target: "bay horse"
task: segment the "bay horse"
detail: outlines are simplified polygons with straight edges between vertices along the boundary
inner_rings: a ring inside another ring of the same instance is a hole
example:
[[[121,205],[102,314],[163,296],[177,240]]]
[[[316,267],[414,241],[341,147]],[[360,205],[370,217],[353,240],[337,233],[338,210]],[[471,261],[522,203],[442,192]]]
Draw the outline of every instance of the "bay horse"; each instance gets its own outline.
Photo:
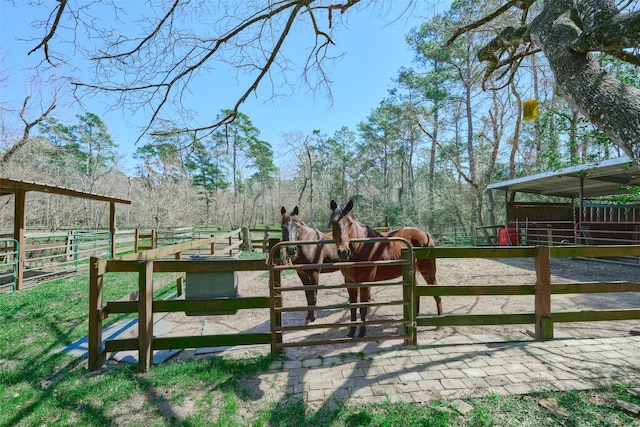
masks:
[[[318,230],[305,224],[300,218],[298,206],[296,206],[292,212],[288,213],[285,207],[281,207],[281,213],[282,241],[332,241],[332,236],[324,234]],[[286,247],[287,256],[293,260],[295,264],[315,264],[337,262],[338,260],[337,250],[335,244],[312,245],[290,245]],[[297,273],[303,285],[319,285],[319,274],[337,271],[339,268],[325,268],[321,269],[296,269]],[[317,298],[317,289],[305,291],[305,295],[307,300],[307,304],[310,309],[307,313],[306,322],[315,322],[315,311],[311,308],[316,306]]]
[[[397,237],[405,239],[414,247],[435,247],[435,241],[431,235],[421,230],[411,227],[405,227],[385,233],[379,233],[372,228],[359,222],[352,213],[353,201],[351,200],[344,207],[331,200],[330,206],[332,213],[329,224],[332,230],[332,236],[337,248],[338,257],[340,261],[361,261],[394,260],[401,259],[401,249],[407,246],[401,242],[393,241],[369,243],[359,242],[352,242],[351,239],[391,237]],[[353,267],[341,269],[346,283],[378,282],[392,279],[402,276],[402,265],[395,266]],[[416,262],[417,267],[427,284],[436,285],[436,264],[435,259],[421,259]],[[360,290],[360,302],[369,302],[371,286],[348,289],[350,303],[358,303],[358,290]],[[434,296],[436,303],[438,315],[442,315],[442,305],[440,296]],[[368,311],[367,307],[360,307],[360,321],[364,322]],[[366,334],[366,325],[361,325],[359,333],[360,338]],[[356,321],[356,308],[351,308],[351,322]],[[356,327],[350,327],[348,336],[354,338]],[[419,313],[419,298],[416,305]]]

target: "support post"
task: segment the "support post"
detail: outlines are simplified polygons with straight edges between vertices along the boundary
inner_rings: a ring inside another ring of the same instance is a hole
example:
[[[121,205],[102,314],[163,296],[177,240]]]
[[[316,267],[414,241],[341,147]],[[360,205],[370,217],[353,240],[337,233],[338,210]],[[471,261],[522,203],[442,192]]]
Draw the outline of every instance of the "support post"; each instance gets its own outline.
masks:
[[[267,224],[267,226],[265,226],[264,236],[262,245],[263,251],[263,253],[269,253],[269,236],[270,228]]]
[[[176,291],[178,296],[180,296],[183,294],[184,280],[184,276],[183,276],[176,278]],[[182,258],[182,252],[176,252],[175,255],[175,259],[177,260],[181,260]]]
[[[248,227],[243,227],[242,230],[242,236],[243,240],[242,249],[243,250],[247,252],[252,252],[253,250],[253,246],[251,237],[251,233]]]
[[[271,353],[274,354],[280,353],[281,349],[277,344],[282,344],[282,333],[275,330],[282,326],[282,316],[280,312],[276,313],[275,310],[282,307],[282,295],[279,289],[281,286],[281,271],[270,268],[269,272],[270,278],[270,315],[271,337]],[[275,251],[273,254],[273,265],[281,265],[281,251]],[[270,241],[269,249],[278,242],[277,238]]]
[[[110,257],[115,259],[116,255],[116,217],[115,202],[110,202],[110,223],[111,245],[111,250]]]
[[[210,235],[211,238],[213,238],[213,240],[210,245],[210,249],[211,255],[215,255],[216,251],[216,240],[217,240],[215,235]]]
[[[405,323],[405,334],[410,337],[404,341],[406,345],[417,345],[417,326],[416,322],[417,312],[417,301],[416,290],[415,288],[417,283],[416,276],[415,262],[412,251],[407,248],[402,250],[402,258],[409,261],[408,264],[402,265],[403,279],[403,299],[405,303],[403,306],[403,315]]]
[[[103,301],[103,279],[106,272],[107,262],[96,257],[90,257],[90,280],[89,303],[89,311],[88,350],[88,370],[93,371],[98,370],[106,360],[106,353],[103,348],[102,341]]]
[[[535,297],[535,339],[540,340],[546,340],[553,339],[553,322],[551,316],[551,284],[550,261],[550,248],[547,246],[538,246],[535,250],[535,264],[536,274]]]
[[[139,328],[138,335],[139,357],[138,372],[145,372],[149,370],[153,361],[153,260],[139,261],[139,288],[138,311],[138,318]]]
[[[135,229],[134,244],[134,252],[137,253],[139,252],[140,240],[140,229],[138,228]]]
[[[16,291],[21,291],[24,278],[24,265],[26,241],[25,240],[26,214],[26,192],[23,188],[19,188],[15,194],[14,219],[14,238],[18,243],[16,248],[14,248],[17,254],[17,266],[15,288]]]

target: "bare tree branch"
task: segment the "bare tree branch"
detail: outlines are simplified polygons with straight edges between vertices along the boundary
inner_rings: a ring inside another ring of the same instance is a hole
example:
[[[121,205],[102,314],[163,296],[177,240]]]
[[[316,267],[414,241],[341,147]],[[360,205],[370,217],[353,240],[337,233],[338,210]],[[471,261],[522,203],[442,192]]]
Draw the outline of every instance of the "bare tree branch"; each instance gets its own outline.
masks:
[[[15,143],[11,147],[2,157],[0,160],[0,164],[4,163],[8,163],[11,158],[29,141],[30,133],[32,128],[45,120],[48,116],[56,107],[56,97],[52,98],[50,105],[43,111],[39,117],[31,121],[26,118],[27,109],[31,96],[26,96],[19,114],[24,126],[22,137]]]
[[[27,53],[29,55],[37,51],[38,49],[43,48],[44,52],[45,58],[49,64],[54,65],[51,61],[49,55],[49,42],[54,36],[60,22],[62,16],[67,5],[67,0],[57,0],[59,4],[52,13],[56,12],[54,21],[49,32],[37,46]]]
[[[482,26],[487,23],[492,21],[513,7],[517,7],[526,11],[536,0],[512,0],[510,1],[493,12],[474,22],[463,27],[458,28],[452,36],[447,40],[446,45],[450,45],[460,36]]]
[[[142,40],[137,46],[130,50],[126,52],[121,53],[114,55],[109,55],[101,56],[93,58],[95,60],[110,59],[122,57],[129,56],[138,51],[148,42],[155,36],[156,36],[165,23],[175,12],[181,0],[175,0],[174,4],[170,8],[165,15],[158,23],[153,31],[152,31],[145,37]]]

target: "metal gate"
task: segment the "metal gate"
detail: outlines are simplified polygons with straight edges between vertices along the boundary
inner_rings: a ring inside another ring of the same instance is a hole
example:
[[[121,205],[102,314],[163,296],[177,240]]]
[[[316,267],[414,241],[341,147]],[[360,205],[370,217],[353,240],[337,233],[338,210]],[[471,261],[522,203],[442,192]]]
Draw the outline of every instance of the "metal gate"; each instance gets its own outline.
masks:
[[[16,290],[17,274],[19,258],[19,243],[17,240],[10,238],[2,238],[0,241],[0,292],[12,292]]]
[[[283,263],[282,250],[287,246],[320,245],[328,243],[319,241],[290,241],[277,243],[270,249],[268,261],[270,274],[269,284],[271,301],[270,318],[272,344],[272,351],[276,352],[288,347],[376,341],[395,339],[401,339],[407,344],[416,344],[416,309],[414,292],[416,280],[415,262],[412,248],[409,242],[400,238],[372,238],[368,239],[352,239],[352,242],[366,242],[370,243],[396,241],[403,243],[407,248],[402,250],[402,258],[397,260],[341,262],[318,264],[291,264]],[[312,324],[283,325],[283,313],[306,312],[310,309],[305,306],[287,304],[287,297],[293,293],[314,290],[320,291],[319,300],[322,300],[322,290],[356,288],[365,286],[377,287],[390,286],[402,289],[396,297],[388,300],[351,303],[350,302],[315,306],[314,310],[343,310],[348,314],[351,308],[372,307],[385,307],[396,306],[401,307],[400,313],[391,318],[379,319],[371,318],[364,321],[355,321],[321,322],[319,318]],[[323,285],[302,285],[297,279],[297,286],[283,286],[281,273],[285,270],[312,269],[330,269],[383,267],[386,266],[402,266],[402,275],[398,280],[393,281]],[[286,342],[287,332],[342,328],[346,331],[350,326],[369,326],[392,325],[401,325],[400,332],[390,335],[368,335],[363,337],[325,338],[320,334],[320,339],[306,338],[297,342]]]

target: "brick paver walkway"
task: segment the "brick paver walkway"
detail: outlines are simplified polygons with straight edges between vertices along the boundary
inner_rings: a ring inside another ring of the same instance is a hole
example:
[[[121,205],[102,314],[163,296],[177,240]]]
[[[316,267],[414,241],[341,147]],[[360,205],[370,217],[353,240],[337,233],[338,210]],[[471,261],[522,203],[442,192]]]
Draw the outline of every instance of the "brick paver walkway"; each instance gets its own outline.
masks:
[[[409,349],[391,349],[370,354],[352,354],[273,362],[270,371],[260,376],[264,397],[271,399],[302,397],[313,407],[317,408],[335,403],[348,401],[353,404],[388,400],[393,401],[427,402],[438,398],[455,399],[480,396],[495,393],[502,395],[523,394],[546,390],[590,389],[608,385],[640,383],[640,336],[597,339],[571,339],[540,342],[535,341],[513,343],[465,344]]]

